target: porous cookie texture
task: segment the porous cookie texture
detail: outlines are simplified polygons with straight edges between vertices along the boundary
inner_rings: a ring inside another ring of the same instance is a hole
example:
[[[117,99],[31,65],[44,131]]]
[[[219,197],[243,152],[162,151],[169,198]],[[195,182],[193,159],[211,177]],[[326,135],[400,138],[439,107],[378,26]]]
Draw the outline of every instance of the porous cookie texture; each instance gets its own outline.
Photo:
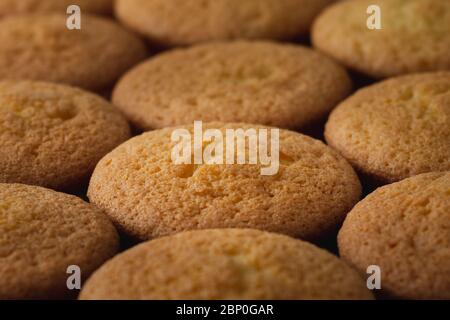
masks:
[[[18,0],[0,0],[0,16],[15,14],[46,12],[57,12],[61,14],[65,14],[68,7],[72,5],[78,5],[83,13],[87,12],[101,14],[112,14],[113,0]]]
[[[154,41],[166,45],[186,45],[214,40],[228,40],[241,38],[254,39],[262,38],[277,39],[290,39],[308,33],[313,20],[318,13],[327,5],[333,2],[330,0],[227,0],[216,0],[212,1],[196,0],[179,1],[175,0],[118,0],[116,4],[116,15],[124,24]]]
[[[83,14],[82,19],[81,30],[68,30],[66,23],[67,16],[62,14],[31,14],[6,17],[0,21],[0,79],[37,80],[65,83],[96,91],[100,91],[109,87],[127,70],[146,56],[146,49],[144,43],[134,35],[117,24],[107,19]]]
[[[346,214],[359,199],[361,189],[359,181],[351,166],[335,152],[321,142],[300,134],[285,130],[279,131],[280,163],[278,174],[261,176],[262,163],[248,164],[248,149],[246,153],[247,164],[209,164],[176,164],[171,158],[177,144],[171,141],[171,136],[176,128],[167,128],[145,133],[126,142],[104,157],[97,166],[91,179],[88,194],[92,203],[105,210],[120,229],[139,239],[149,239],[194,229],[225,228],[252,228],[282,233],[306,239],[315,239],[325,236],[342,222]],[[254,129],[258,134],[263,127],[241,124],[210,123],[203,125],[203,130],[216,129],[225,136],[226,129]],[[193,125],[183,127],[193,135]],[[204,141],[204,149],[213,144]],[[192,155],[195,148],[192,144],[191,149]]]
[[[326,126],[325,134],[328,144],[337,150],[354,165],[357,169],[383,183],[397,181],[415,175],[426,172],[450,170],[450,72],[408,75],[388,80],[360,90],[336,108],[332,113]]]
[[[224,229],[188,232],[144,243],[114,258],[99,269],[84,286],[80,298],[85,300],[96,299],[229,299],[372,299],[372,296],[357,273],[336,257],[325,251],[305,242],[280,235],[248,229]]]
[[[450,299],[450,171],[437,173],[429,173],[420,175],[380,188],[361,202],[349,213],[339,234],[338,239],[340,253],[343,258],[365,275],[368,265],[378,265],[381,269],[381,278],[382,288],[387,294],[398,298],[413,299]]]
[[[394,76],[408,73],[444,70],[450,70],[450,0],[351,0],[349,1],[341,1],[326,9],[317,19],[313,26],[312,39],[315,47],[335,58],[349,67],[377,78]],[[377,5],[381,10],[381,29],[370,30],[367,25],[368,16],[367,9],[373,5]]]
[[[92,171],[99,160],[107,153],[130,137],[129,127],[124,117],[112,106],[105,100],[93,94],[71,87],[49,83],[25,81],[0,81],[0,182],[34,184],[59,189],[71,188],[82,182]]]
[[[70,275],[67,271],[69,266],[79,266],[83,280],[88,276],[105,261],[114,255],[118,249],[118,235],[112,224],[101,211],[77,198],[39,187],[16,184],[0,184],[0,299],[59,299],[68,297],[72,295],[67,286],[66,281]]]
[[[180,49],[161,54],[136,67],[123,77],[114,90],[113,103],[124,112],[132,122],[142,129],[152,129],[191,123],[196,120],[211,121],[256,123],[287,128],[298,128],[312,123],[326,116],[333,107],[350,93],[351,82],[345,70],[334,62],[306,47],[268,42],[237,41],[229,43],[216,43],[200,45],[186,49]]]

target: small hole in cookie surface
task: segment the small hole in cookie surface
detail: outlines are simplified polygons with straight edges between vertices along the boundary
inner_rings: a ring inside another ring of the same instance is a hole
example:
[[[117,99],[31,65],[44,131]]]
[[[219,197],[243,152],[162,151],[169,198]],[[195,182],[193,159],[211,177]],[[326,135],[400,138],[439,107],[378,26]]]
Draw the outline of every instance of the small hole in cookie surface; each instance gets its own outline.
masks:
[[[175,175],[180,178],[189,178],[193,176],[198,168],[198,165],[192,164],[188,164],[184,165],[177,165],[175,169]]]
[[[282,152],[280,152],[279,157],[280,164],[283,165],[288,166],[294,163],[296,161],[292,157]]]

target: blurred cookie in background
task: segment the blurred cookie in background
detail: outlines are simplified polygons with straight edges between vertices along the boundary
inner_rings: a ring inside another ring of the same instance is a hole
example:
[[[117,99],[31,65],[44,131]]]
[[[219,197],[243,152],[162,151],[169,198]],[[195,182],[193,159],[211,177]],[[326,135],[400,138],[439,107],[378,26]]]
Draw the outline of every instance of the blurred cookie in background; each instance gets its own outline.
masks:
[[[86,12],[87,13],[104,14],[108,15],[112,13],[113,0],[18,0],[0,0],[0,17],[3,16],[15,14],[32,13],[44,13],[53,12],[62,14],[66,14],[67,8],[72,5],[78,5],[80,8],[82,13]]]
[[[90,90],[99,91],[109,88],[128,69],[146,57],[146,47],[140,39],[111,20],[84,14],[81,21],[81,30],[68,30],[66,23],[67,16],[60,14],[33,14],[8,17],[0,20],[0,80],[8,79],[21,80],[38,80],[69,84]]]
[[[80,299],[85,300],[159,299],[178,300],[235,300],[282,299],[286,300],[303,299],[373,299],[362,278],[352,269],[333,255],[308,243],[281,235],[246,229],[225,229],[188,232],[147,242],[131,249],[115,257],[100,268],[87,282],[81,292]]]
[[[450,171],[445,172],[422,174],[378,189],[359,203],[355,207],[348,215],[338,237],[339,251],[342,258],[347,261],[364,275],[369,264],[379,266],[381,273],[381,288],[386,297],[408,299],[450,299]]]
[[[145,240],[194,229],[227,228],[250,228],[281,233],[309,240],[319,240],[337,230],[348,212],[360,199],[361,185],[351,166],[338,154],[322,142],[292,131],[279,130],[279,139],[272,143],[272,128],[246,124],[207,123],[201,126],[205,133],[209,129],[224,136],[222,147],[229,151],[213,163],[205,163],[204,156],[207,147],[215,146],[218,140],[208,141],[198,137],[185,142],[188,162],[177,163],[176,143],[172,135],[181,131],[195,138],[199,131],[192,125],[168,128],[147,132],[124,143],[107,155],[98,164],[90,181],[88,196],[91,202],[104,210],[121,230],[139,240]],[[269,145],[273,153],[267,154],[271,160],[264,164],[259,159],[252,165],[248,159],[253,151],[259,152],[259,158],[268,151]],[[250,147],[251,131],[256,135],[264,134],[265,129],[268,141],[266,151],[261,147],[267,142],[259,137],[258,148]],[[191,161],[195,150],[201,150],[202,161]],[[240,144],[236,136],[240,130],[243,134],[244,144]],[[245,161],[241,165],[237,160],[242,154]],[[276,143],[279,147],[279,153],[275,152]],[[203,145],[202,150],[198,149],[197,144]],[[229,150],[236,150],[231,156]]]
[[[326,125],[325,136],[329,145],[337,150],[359,171],[381,183],[391,183],[421,173],[450,170],[450,72],[438,72],[403,76],[387,80],[362,89],[341,103],[332,113]]]
[[[204,44],[185,49],[177,49],[158,55],[130,70],[117,84],[113,93],[113,102],[137,127],[146,130],[184,124],[192,124],[195,120],[254,123],[292,129],[302,128],[326,117],[331,110],[351,92],[351,81],[346,71],[332,60],[306,47],[294,45],[269,42],[238,41]]]
[[[376,78],[381,78],[410,73],[444,70],[450,70],[450,0],[441,0],[351,0],[339,2],[326,9],[316,20],[313,27],[312,38],[315,47],[351,68]],[[370,15],[366,12],[371,5],[377,5],[381,11],[381,29],[369,29],[367,22]]]
[[[222,40],[247,39],[265,39],[288,40],[308,33],[313,20],[320,11],[334,0],[216,0],[212,1],[196,0],[118,0],[115,4],[115,11],[117,18],[130,28],[144,35],[152,41],[165,46],[188,45],[203,42]]]
[[[0,299],[63,299],[76,296],[78,290],[70,291],[67,285],[69,276],[76,270],[79,272],[81,284],[96,268],[117,253],[119,245],[119,240],[116,230],[106,216],[98,209],[75,197],[39,187],[16,184],[0,184]],[[70,265],[78,269],[69,269]]]
[[[105,100],[93,94],[71,87],[49,83],[25,81],[0,81],[0,182],[33,184],[58,189],[67,189],[80,186],[86,180],[98,161],[107,153],[130,137],[129,127],[124,117],[111,105]]]

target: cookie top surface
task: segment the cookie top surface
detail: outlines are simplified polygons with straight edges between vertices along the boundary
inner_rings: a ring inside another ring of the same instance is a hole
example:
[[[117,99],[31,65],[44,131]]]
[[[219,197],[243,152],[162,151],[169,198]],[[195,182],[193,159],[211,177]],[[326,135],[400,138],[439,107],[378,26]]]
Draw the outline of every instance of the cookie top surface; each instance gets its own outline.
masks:
[[[326,9],[314,23],[312,35],[313,42],[316,47],[350,67],[373,77],[388,77],[408,73],[446,70],[450,70],[450,0],[351,0],[349,1],[342,1]],[[381,29],[370,30],[367,25],[367,20],[370,15],[366,13],[369,6],[376,4],[381,10]]]
[[[144,58],[146,54],[145,46],[141,40],[131,33],[112,21],[106,19],[83,14],[81,25],[81,30],[69,30],[66,25],[67,16],[60,14],[32,14],[7,17],[0,21],[0,79],[36,80],[56,82],[69,84],[92,90],[99,91],[111,86],[126,70]]]
[[[19,0],[21,1],[13,0],[0,0],[0,16],[15,14],[46,12],[57,12],[61,14],[66,14],[67,8],[71,5],[76,5],[80,6],[82,14],[86,12],[101,14],[109,14],[112,12],[113,0]]]
[[[0,81],[0,182],[35,184],[58,189],[63,188],[68,188],[81,182],[93,169],[97,162],[107,153],[130,137],[129,127],[123,116],[105,100],[93,94],[71,87],[49,83],[24,81]]]
[[[261,168],[268,168],[259,159],[256,164],[248,164],[249,151],[246,149],[246,164],[204,164],[177,164],[171,159],[177,143],[170,141],[175,128],[167,128],[146,133],[127,141],[103,158],[97,166],[91,179],[88,194],[92,203],[105,210],[114,222],[127,233],[139,239],[148,239],[194,229],[225,228],[251,228],[282,233],[306,239],[315,239],[325,236],[342,222],[346,214],[360,198],[360,183],[351,166],[336,153],[321,142],[300,134],[285,130],[279,131],[279,170],[273,175],[262,175]],[[224,135],[224,148],[230,148],[226,141],[226,129],[242,129],[246,131],[253,128],[258,135],[263,127],[241,124],[210,123],[203,125],[203,130],[216,129]],[[192,138],[188,155],[193,155],[194,149]],[[214,143],[203,141],[204,149]],[[192,134],[193,125],[184,127]]]
[[[241,38],[252,39],[266,38],[271,39],[289,39],[308,33],[314,17],[327,5],[333,0],[231,0],[216,0],[212,1],[194,0],[179,1],[175,0],[118,0],[116,4],[116,14],[123,23],[133,29],[145,35],[153,41],[166,45],[186,45],[215,40],[228,40]]]
[[[399,298],[414,299],[450,299],[450,171],[439,173],[429,173],[420,175],[380,188],[361,202],[349,213],[339,234],[338,240],[340,253],[343,258],[348,261],[364,274],[368,265],[380,265],[382,276],[382,288],[389,294]]]
[[[224,229],[188,232],[144,243],[116,257],[107,263],[92,276],[83,288],[80,298],[85,300],[94,299],[275,299],[371,299],[372,297],[364,282],[357,273],[333,255],[310,244],[281,235],[246,229]]]
[[[113,256],[118,249],[118,238],[117,233],[112,224],[101,211],[75,197],[38,187],[15,184],[0,184],[0,299],[36,299],[63,298],[70,295],[65,282],[69,276],[66,272],[69,266],[76,265],[81,268],[82,276],[86,277],[106,260]]]
[[[187,49],[174,50],[151,59],[133,69],[120,80],[114,91],[113,101],[136,125],[144,129],[152,129],[191,123],[196,120],[211,121],[257,123],[287,128],[298,128],[324,117],[336,104],[350,93],[351,82],[345,70],[329,59],[307,48],[301,46],[263,42],[238,41],[229,43],[215,43],[200,45]]]
[[[382,182],[394,182],[420,173],[450,170],[450,72],[409,75],[391,79],[360,90],[342,103],[333,111],[326,126],[325,134],[327,142],[334,148],[338,150],[358,169]]]

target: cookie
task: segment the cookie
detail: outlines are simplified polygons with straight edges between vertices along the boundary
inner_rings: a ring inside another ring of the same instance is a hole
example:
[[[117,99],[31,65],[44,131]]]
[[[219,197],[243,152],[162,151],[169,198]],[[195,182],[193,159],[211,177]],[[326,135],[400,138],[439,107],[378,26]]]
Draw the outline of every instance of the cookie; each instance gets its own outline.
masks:
[[[62,14],[66,14],[67,8],[72,5],[78,5],[83,13],[110,14],[112,13],[112,8],[113,4],[112,0],[19,0],[21,1],[13,0],[0,0],[0,16],[3,16],[13,14],[36,13],[38,12],[42,13],[47,12],[57,12]]]
[[[129,299],[152,300],[156,299],[179,300],[207,300],[292,299],[373,299],[371,294],[358,274],[335,256],[310,244],[281,235],[246,229],[211,230],[193,231],[144,243],[114,258],[99,269],[88,281],[83,288],[79,298],[84,300]]]
[[[114,89],[113,103],[122,110],[135,125],[143,129],[152,129],[191,123],[196,120],[211,121],[256,123],[294,129],[304,127],[326,116],[333,107],[350,93],[351,82],[345,70],[329,59],[305,47],[300,46],[267,42],[259,42],[237,41],[239,42],[205,44],[186,49],[174,50],[151,59],[133,69],[122,78]]]
[[[378,265],[381,270],[381,287],[387,295],[398,298],[411,299],[450,299],[450,171],[445,172],[423,174],[380,188],[363,200],[349,213],[339,234],[338,239],[340,253],[342,257],[364,274],[368,265]]]
[[[450,70],[450,0],[351,0],[339,2],[328,8],[317,18],[312,29],[312,40],[315,47],[353,69],[376,78],[390,77],[410,73]],[[367,14],[367,9],[373,5],[377,5],[381,11],[381,29],[369,29],[368,24],[372,19],[373,13]]]
[[[59,299],[69,297],[74,294],[67,288],[67,279],[71,276],[67,272],[69,266],[76,266],[80,268],[82,277],[86,278],[105,261],[113,256],[118,251],[118,235],[112,224],[101,211],[75,197],[39,187],[16,184],[0,184],[0,299]]]
[[[415,175],[426,172],[450,170],[450,72],[408,75],[388,80],[362,89],[339,105],[332,113],[326,125],[325,136],[329,145],[336,149],[359,170],[379,182],[386,183],[397,181]]]
[[[61,14],[32,14],[26,15],[13,16],[0,20],[0,80],[10,79],[19,80],[33,80],[48,81],[68,84],[95,91],[100,91],[109,87],[127,70],[146,56],[145,46],[141,40],[115,23],[106,19],[83,14],[81,25],[81,30],[69,30],[66,25],[66,16]]]
[[[143,134],[126,142],[104,157],[97,166],[90,181],[88,196],[92,203],[103,209],[121,230],[135,238],[144,240],[194,229],[227,228],[250,228],[281,233],[310,240],[321,238],[336,230],[346,214],[359,199],[361,189],[359,181],[351,166],[336,153],[321,142],[300,134],[285,130],[279,131],[279,167],[270,174],[263,175],[262,168],[269,168],[261,161],[251,164],[249,160],[249,139],[246,139],[245,163],[237,164],[238,151],[234,152],[234,161],[210,162],[174,162],[173,153],[178,143],[172,142],[173,133],[185,128],[188,134],[194,135],[193,124],[185,127],[161,129]],[[213,128],[225,137],[227,129],[234,130],[242,129],[246,133],[253,128],[256,135],[271,128],[240,124],[209,123],[203,125],[203,132]],[[187,153],[187,157],[195,156],[195,138],[186,144],[192,148]],[[233,138],[234,147],[224,139],[222,147],[237,150],[238,140]],[[203,140],[204,147],[219,144]],[[266,131],[272,137],[276,132]],[[275,151],[272,156],[275,164]]]
[[[115,8],[116,16],[128,27],[144,35],[154,42],[167,46],[188,45],[203,42],[222,40],[244,39],[275,39],[280,40],[289,39],[308,34],[314,17],[326,6],[334,0],[248,0],[244,1],[238,0],[217,0],[213,1],[193,0],[180,1],[172,0],[117,0]]]
[[[27,81],[0,81],[0,182],[34,184],[59,189],[64,189],[78,186],[92,171],[99,160],[107,153],[130,137],[129,127],[124,117],[103,98],[76,88],[50,83]]]

